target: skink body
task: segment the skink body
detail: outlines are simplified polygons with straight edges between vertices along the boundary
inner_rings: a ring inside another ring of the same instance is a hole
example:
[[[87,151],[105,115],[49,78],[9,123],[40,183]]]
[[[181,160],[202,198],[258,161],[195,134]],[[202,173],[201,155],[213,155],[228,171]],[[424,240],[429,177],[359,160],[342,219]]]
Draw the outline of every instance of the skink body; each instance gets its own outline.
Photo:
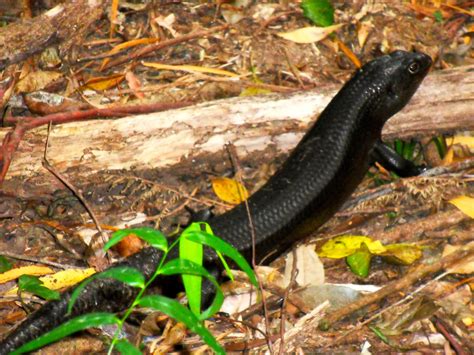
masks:
[[[371,61],[358,70],[333,99],[278,171],[261,189],[251,196],[248,202],[255,233],[255,251],[256,261],[270,261],[287,249],[293,243],[308,235],[327,221],[340,207],[362,180],[369,167],[369,154],[380,137],[382,128],[387,120],[406,105],[429,70],[431,59],[426,54],[398,51]],[[64,293],[61,300],[47,303],[4,340],[0,344],[0,354],[6,354],[69,319],[80,314],[99,311],[116,312],[127,308],[137,291],[114,280],[102,279],[93,281],[76,303],[71,316],[65,316],[70,292]],[[242,204],[228,212],[208,220],[215,234],[234,246],[250,261],[252,253],[252,240],[246,207]],[[149,279],[160,261],[161,252],[148,248],[118,264],[136,267]],[[205,253],[206,265],[217,264],[216,256],[212,253]]]

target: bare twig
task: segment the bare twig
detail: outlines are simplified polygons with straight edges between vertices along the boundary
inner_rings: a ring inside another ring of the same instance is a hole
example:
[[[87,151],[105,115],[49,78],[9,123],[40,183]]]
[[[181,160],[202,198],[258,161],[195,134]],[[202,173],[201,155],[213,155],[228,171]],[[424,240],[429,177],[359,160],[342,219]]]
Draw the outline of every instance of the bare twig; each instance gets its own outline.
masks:
[[[448,330],[447,328],[448,328],[447,324],[441,319],[440,318],[435,316],[433,320],[433,323],[437,330],[447,339],[449,343],[454,349],[457,355],[466,355],[468,354],[461,346],[458,342]]]
[[[66,186],[78,199],[86,210],[90,216],[94,223],[96,228],[101,236],[102,242],[104,246],[107,241],[108,237],[101,227],[101,226],[95,214],[92,209],[84,198],[80,190],[76,189],[74,185],[63,175],[52,166],[49,162],[47,158],[47,152],[49,144],[49,140],[51,127],[51,123],[48,128],[48,133],[46,141],[45,146],[43,161],[43,166],[52,174]],[[110,263],[107,253],[107,259]]]
[[[262,280],[256,272],[258,282],[262,297],[262,302],[265,318],[265,323],[266,329],[265,331],[267,335],[266,339],[270,353],[273,353],[272,342],[270,338],[268,333],[270,329],[270,326],[266,301],[263,290],[264,290]],[[250,211],[249,205],[247,200],[245,200],[244,203],[245,204],[252,241],[252,266],[255,270],[257,265],[256,262],[256,238],[255,229]],[[236,150],[235,146],[229,142],[226,146],[229,152],[232,163],[236,171],[235,175],[240,184],[244,185],[241,177],[241,171],[242,171]],[[238,189],[238,190],[240,194],[240,189]]]
[[[0,254],[6,257],[19,260],[28,261],[41,264],[47,265],[61,269],[66,269],[77,268],[77,266],[64,264],[65,263],[58,263],[47,260],[43,258],[38,258],[30,256],[21,255],[21,254],[12,253],[4,251],[1,251]]]
[[[292,252],[293,256],[293,260],[291,274],[290,281],[288,285],[285,290],[285,294],[283,298],[281,309],[280,333],[280,342],[279,355],[283,355],[285,347],[285,343],[284,339],[285,333],[285,326],[286,308],[288,300],[289,293],[295,284],[297,272],[297,256],[296,249],[293,249]]]

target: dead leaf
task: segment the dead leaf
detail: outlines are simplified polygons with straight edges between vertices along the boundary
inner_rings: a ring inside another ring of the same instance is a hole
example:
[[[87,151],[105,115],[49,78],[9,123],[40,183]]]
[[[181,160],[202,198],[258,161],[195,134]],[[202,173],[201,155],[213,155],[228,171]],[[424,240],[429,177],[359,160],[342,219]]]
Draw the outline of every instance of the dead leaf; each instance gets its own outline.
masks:
[[[134,234],[130,234],[121,240],[118,244],[114,246],[114,250],[115,250],[123,257],[127,257],[139,251],[143,248],[144,244],[142,240]]]
[[[0,284],[10,281],[14,280],[23,275],[29,275],[36,276],[55,273],[51,268],[44,266],[24,266],[26,267],[15,268],[8,271],[4,273],[0,274]]]
[[[16,93],[27,93],[40,90],[44,88],[51,83],[56,80],[62,77],[63,75],[62,73],[51,71],[46,71],[38,70],[30,73],[20,80],[16,86]]]
[[[175,22],[175,14],[171,14],[167,16],[158,16],[154,21],[160,26],[168,30],[173,37],[177,37],[179,34],[172,26]]]
[[[471,218],[474,218],[474,198],[467,196],[463,195],[452,199],[448,202],[455,206],[462,212]]]
[[[238,204],[244,201],[248,198],[249,194],[245,187],[236,180],[224,177],[219,178],[213,178],[211,181],[214,193],[222,200],[228,203],[233,204]]]
[[[362,48],[366,42],[367,39],[369,35],[373,28],[373,24],[370,22],[366,21],[359,24],[357,32],[357,36],[359,45]]]
[[[319,285],[324,284],[325,276],[324,267],[312,245],[301,245],[295,250],[296,256],[296,266],[297,270],[296,281],[300,286],[311,285]],[[291,274],[293,266],[294,255],[293,251],[286,256],[283,284],[283,288],[289,285],[291,278]]]
[[[92,267],[87,269],[73,269],[63,270],[51,275],[44,276],[39,278],[43,283],[43,285],[49,289],[54,290],[58,290],[66,288],[75,285],[96,272]],[[14,287],[4,293],[5,296],[11,296],[16,295],[18,291],[18,287]]]
[[[462,274],[467,274],[474,273],[474,257],[472,257],[458,263],[452,267],[447,270],[451,273]],[[442,258],[454,252],[460,248],[460,246],[455,246],[447,244],[445,247],[442,254]]]
[[[165,70],[183,71],[193,73],[197,72],[202,73],[214,74],[219,75],[233,77],[238,77],[238,75],[232,72],[220,69],[215,68],[203,67],[191,65],[171,65],[158,63],[146,62],[141,63],[148,67],[152,67],[156,69]]]
[[[222,8],[221,13],[228,24],[234,24],[240,21],[244,16],[244,9],[250,4],[251,0],[235,0],[230,5],[224,4],[221,5]]]
[[[104,77],[96,77],[89,80],[81,87],[81,89],[85,89],[85,88],[97,91],[103,91],[114,87],[124,80],[125,76],[124,74],[112,74],[112,75]]]
[[[129,86],[133,91],[136,97],[140,99],[142,99],[146,96],[144,94],[141,90],[140,92],[141,85],[142,87],[140,80],[133,72],[129,71],[127,71],[125,75],[125,78]]]
[[[330,34],[334,32],[338,29],[344,25],[342,24],[339,24],[326,27],[316,27],[314,26],[301,28],[290,32],[278,33],[278,36],[296,43],[314,43],[319,41],[325,38]]]
[[[121,43],[112,48],[108,53],[107,51],[107,55],[112,55],[121,51],[128,48],[134,47],[139,45],[143,45],[155,43],[159,41],[159,38],[139,38],[141,39],[137,39]],[[99,71],[102,71],[105,66],[110,62],[110,58],[105,58],[102,63],[100,68]]]

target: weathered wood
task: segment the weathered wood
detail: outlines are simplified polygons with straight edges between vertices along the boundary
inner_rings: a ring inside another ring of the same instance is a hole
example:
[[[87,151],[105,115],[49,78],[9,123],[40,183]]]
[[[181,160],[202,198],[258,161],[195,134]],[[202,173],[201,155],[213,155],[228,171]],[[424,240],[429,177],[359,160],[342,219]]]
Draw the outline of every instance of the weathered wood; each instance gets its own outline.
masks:
[[[65,53],[70,46],[85,38],[86,34],[94,29],[90,25],[102,16],[106,1],[96,0],[78,0],[73,2],[56,6],[43,14],[32,19],[24,19],[0,28],[0,70],[11,64],[17,63],[33,55],[42,51],[52,44],[60,44],[61,53]]]
[[[139,169],[160,168],[176,164],[184,157],[220,151],[226,142],[234,142],[242,158],[273,143],[282,152],[290,150],[298,141],[311,122],[326,105],[339,87],[331,86],[323,89],[289,95],[275,95],[221,100],[171,111],[127,117],[113,120],[100,120],[65,124],[52,127],[48,155],[51,163],[59,170],[67,173],[71,179],[95,172],[112,169]],[[451,132],[457,130],[474,130],[474,66],[434,73],[427,78],[410,104],[386,124],[383,136],[388,139],[396,137],[405,138]],[[47,130],[45,126],[29,132],[15,155],[4,185],[5,190],[15,191],[15,181],[33,177],[45,184],[52,184],[55,180],[41,167]],[[1,140],[9,129],[3,127],[0,131]]]

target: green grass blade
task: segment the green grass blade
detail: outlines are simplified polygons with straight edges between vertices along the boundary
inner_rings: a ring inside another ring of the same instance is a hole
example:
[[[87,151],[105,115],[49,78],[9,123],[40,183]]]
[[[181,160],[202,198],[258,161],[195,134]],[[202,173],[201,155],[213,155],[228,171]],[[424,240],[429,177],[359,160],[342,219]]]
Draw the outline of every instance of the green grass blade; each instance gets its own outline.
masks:
[[[11,353],[11,355],[21,354],[23,353],[30,352],[46,345],[57,341],[78,331],[97,326],[115,324],[120,325],[120,320],[115,315],[108,313],[92,313],[77,317],[64,323],[51,331],[22,346],[18,349]]]
[[[199,224],[193,223],[184,231],[179,239],[179,255],[181,259],[185,259],[191,261],[196,264],[202,266],[203,260],[203,248],[202,244],[191,241],[186,236],[187,231],[199,228]],[[197,317],[201,312],[201,297],[202,279],[200,275],[196,275],[184,273],[182,275],[183,282],[188,299],[190,309]]]
[[[246,273],[252,283],[257,287],[258,285],[255,275],[252,269],[244,257],[231,245],[218,237],[208,233],[201,231],[197,232],[191,232],[186,236],[191,240],[206,245],[210,247],[233,260],[238,266],[241,269]]]
[[[115,343],[115,347],[121,354],[132,355],[142,355],[142,352],[133,345],[130,342],[125,339],[121,339]]]
[[[164,275],[188,274],[195,275],[198,277],[207,277],[213,284],[215,286],[216,294],[213,301],[209,307],[199,315],[193,312],[199,319],[203,320],[209,318],[214,314],[220,310],[224,299],[223,293],[216,279],[203,267],[191,261],[184,259],[173,259],[167,263],[160,269],[160,273]],[[190,294],[186,292],[189,302],[191,298],[196,297],[195,293]],[[201,287],[200,289],[191,291],[196,292],[199,294],[199,300],[201,300]]]
[[[144,227],[142,228],[124,229],[117,231],[112,234],[112,238],[108,241],[104,247],[104,251],[106,251],[119,242],[128,235],[133,234],[137,236],[148,243],[152,246],[156,248],[165,252],[168,250],[168,242],[166,237],[159,231],[152,228]]]
[[[139,302],[140,306],[152,308],[160,311],[175,319],[180,322],[184,323],[189,329],[199,335],[203,340],[208,345],[218,354],[224,355],[225,351],[211,334],[208,329],[206,329],[196,316],[189,310],[182,305],[177,301],[160,295],[144,296]]]

